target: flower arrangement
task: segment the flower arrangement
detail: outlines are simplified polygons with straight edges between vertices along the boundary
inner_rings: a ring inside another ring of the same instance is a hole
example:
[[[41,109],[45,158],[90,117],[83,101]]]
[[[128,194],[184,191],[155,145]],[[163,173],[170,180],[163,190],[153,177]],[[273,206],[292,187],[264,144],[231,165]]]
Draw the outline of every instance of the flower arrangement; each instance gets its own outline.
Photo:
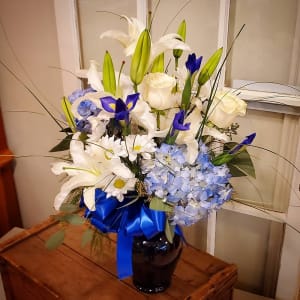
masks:
[[[130,76],[125,75],[123,71],[124,61],[118,73],[110,53],[106,51],[101,72],[97,72],[98,64],[92,60],[87,75],[89,88],[75,91],[68,97],[63,97],[62,106],[68,126],[63,130],[66,136],[52,151],[69,150],[69,155],[62,161],[53,163],[52,170],[55,175],[67,175],[54,204],[55,208],[66,213],[59,219],[72,223],[75,219],[70,217],[78,207],[84,207],[85,213],[80,222],[89,222],[103,233],[112,232],[118,233],[118,251],[123,251],[124,240],[130,243],[135,235],[143,235],[150,237],[159,232],[164,232],[171,243],[175,232],[180,232],[180,225],[190,225],[198,221],[214,209],[220,208],[222,204],[230,199],[233,191],[230,181],[231,176],[255,176],[254,169],[246,148],[254,139],[255,134],[248,135],[240,144],[231,142],[231,138],[239,126],[234,121],[237,116],[244,116],[246,112],[246,103],[235,95],[227,91],[218,90],[218,83],[224,61],[220,64],[223,52],[222,47],[203,63],[205,59],[196,55],[185,42],[186,32],[186,23],[182,20],[177,32],[163,36],[156,42],[152,41],[149,28],[136,19],[123,16],[128,21],[128,34],[112,30],[102,34],[102,38],[110,37],[119,40],[124,47],[125,56],[130,58]],[[174,74],[167,74],[166,70],[164,54],[168,51],[172,51],[174,60]],[[130,271],[125,273],[119,270],[119,277],[130,275]],[[182,62],[184,52],[188,55],[186,61]]]

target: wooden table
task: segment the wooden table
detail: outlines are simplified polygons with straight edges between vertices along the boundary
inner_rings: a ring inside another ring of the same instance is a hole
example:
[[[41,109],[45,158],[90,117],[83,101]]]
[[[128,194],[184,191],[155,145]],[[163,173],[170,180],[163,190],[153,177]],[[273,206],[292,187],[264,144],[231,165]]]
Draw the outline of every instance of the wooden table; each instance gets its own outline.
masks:
[[[186,299],[194,300],[199,299],[228,300],[232,299],[233,286],[237,279],[237,267],[227,263],[189,246],[185,246],[173,277],[172,285],[162,294],[143,294],[135,290],[130,278],[123,280],[118,280],[116,275],[115,240],[104,239],[101,255],[91,255],[90,246],[80,247],[83,226],[70,226],[67,230],[64,244],[55,250],[50,251],[45,248],[45,240],[62,226],[50,219],[24,232],[0,245],[0,253],[1,273],[5,288],[6,295],[8,300],[32,300],[65,299],[69,300],[116,299],[165,299]]]

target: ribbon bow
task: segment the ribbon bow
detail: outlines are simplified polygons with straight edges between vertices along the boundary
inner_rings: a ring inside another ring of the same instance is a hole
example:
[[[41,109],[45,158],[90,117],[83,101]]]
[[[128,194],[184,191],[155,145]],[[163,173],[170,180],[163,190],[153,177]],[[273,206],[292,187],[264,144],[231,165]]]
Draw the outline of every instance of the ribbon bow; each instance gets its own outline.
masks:
[[[165,212],[153,210],[149,209],[145,204],[142,198],[129,205],[127,205],[133,198],[137,197],[137,194],[133,192],[128,194],[125,198],[123,202],[119,202],[115,197],[106,198],[106,193],[100,189],[96,189],[95,198],[96,211],[91,211],[87,209],[86,213],[86,217],[90,218],[91,224],[92,224],[101,231],[105,233],[112,232],[118,233],[117,246],[117,265],[118,277],[121,279],[132,275],[132,249],[133,237],[144,235],[149,239],[158,233],[164,231],[165,228],[166,216]]]

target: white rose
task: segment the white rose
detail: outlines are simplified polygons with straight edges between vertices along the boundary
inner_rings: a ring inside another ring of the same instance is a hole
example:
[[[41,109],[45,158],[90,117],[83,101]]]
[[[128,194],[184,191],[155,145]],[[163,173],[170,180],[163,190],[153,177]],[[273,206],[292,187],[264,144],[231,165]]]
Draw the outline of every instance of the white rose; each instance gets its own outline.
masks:
[[[141,87],[141,94],[144,100],[149,103],[152,108],[159,110],[164,110],[169,108],[174,107],[174,102],[175,98],[171,97],[171,93],[173,88],[176,84],[176,79],[164,73],[150,73],[144,77],[142,86]]]
[[[224,91],[218,91],[215,96],[212,103],[210,110],[208,114],[208,119],[218,127],[221,128],[226,128],[230,126],[234,121],[237,116],[243,116],[246,114],[246,110],[247,106],[246,102],[242,100],[235,95],[231,93]]]

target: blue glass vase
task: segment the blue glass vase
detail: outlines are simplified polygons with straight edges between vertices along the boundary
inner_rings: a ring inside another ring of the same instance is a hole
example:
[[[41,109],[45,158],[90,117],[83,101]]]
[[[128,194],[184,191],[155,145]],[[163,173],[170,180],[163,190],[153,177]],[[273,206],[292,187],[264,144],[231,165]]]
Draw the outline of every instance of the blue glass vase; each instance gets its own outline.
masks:
[[[170,243],[163,232],[148,240],[145,236],[135,237],[134,239],[132,251],[133,277],[133,283],[139,291],[147,293],[157,293],[162,292],[170,286],[173,273],[182,252],[182,244],[181,237],[175,233],[173,243]]]

